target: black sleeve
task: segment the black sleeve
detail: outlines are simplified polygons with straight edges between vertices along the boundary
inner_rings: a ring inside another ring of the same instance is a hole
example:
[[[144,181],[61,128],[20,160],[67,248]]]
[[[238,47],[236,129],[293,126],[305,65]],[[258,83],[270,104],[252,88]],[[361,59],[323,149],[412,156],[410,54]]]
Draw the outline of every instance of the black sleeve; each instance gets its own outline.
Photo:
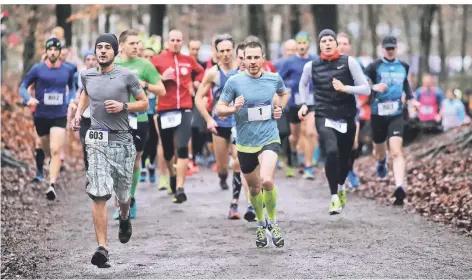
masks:
[[[378,59],[370,63],[365,69],[365,75],[371,80],[372,84],[376,84],[377,83],[376,79],[377,75],[377,69],[381,62],[382,61]]]
[[[405,69],[406,73],[406,76],[403,85],[403,89],[406,95],[406,99],[409,100],[413,99],[414,97],[410,86],[408,80],[409,66],[406,62],[400,61],[400,62]]]

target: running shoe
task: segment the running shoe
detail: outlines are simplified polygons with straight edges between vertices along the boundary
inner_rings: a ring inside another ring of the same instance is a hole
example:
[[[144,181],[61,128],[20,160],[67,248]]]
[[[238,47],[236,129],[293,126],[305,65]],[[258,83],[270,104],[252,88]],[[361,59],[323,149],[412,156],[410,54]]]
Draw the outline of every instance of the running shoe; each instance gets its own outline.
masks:
[[[229,214],[228,219],[237,220],[241,219],[240,218],[240,215],[238,211],[238,205],[236,204],[231,204]]]
[[[313,171],[311,167],[305,167],[304,171],[303,178],[307,180],[314,180],[314,175]]]
[[[277,160],[276,168],[278,169],[282,169],[283,167],[283,165],[281,161],[279,160]]]
[[[183,188],[178,188],[176,191],[175,196],[174,194],[173,202],[176,203],[180,204],[186,201],[187,199],[186,195]]]
[[[187,168],[185,175],[187,177],[189,177],[193,175],[192,169],[191,168]]]
[[[109,260],[108,250],[103,247],[104,246],[99,246],[96,250],[91,260],[91,263],[99,268],[101,268],[110,267],[106,265]]]
[[[113,215],[113,219],[116,220],[118,220],[120,215],[119,216],[120,209],[117,205],[115,208],[115,210]]]
[[[44,176],[43,174],[38,172],[35,177],[34,177],[32,181],[35,182],[42,182],[44,180]]]
[[[295,175],[294,168],[292,167],[287,166],[286,169],[286,177],[289,178],[294,177]]]
[[[349,183],[351,187],[355,188],[359,187],[360,183],[360,182],[357,176],[353,171],[349,171],[347,178]]]
[[[284,240],[281,231],[281,230],[277,223],[273,225],[269,224],[268,227],[269,232],[272,237],[272,241],[275,246],[279,248],[283,247],[284,245]]]
[[[262,226],[257,226],[256,235],[256,246],[259,248],[263,248],[267,246],[268,244],[267,238],[266,235],[266,227]]]
[[[132,226],[131,221],[129,216],[125,219],[120,218],[119,231],[118,235],[120,243],[127,243],[130,239],[132,235]]]
[[[134,199],[132,196],[130,206],[130,218],[132,219],[136,217],[137,208],[136,203],[135,197]]]
[[[47,199],[52,201],[56,199],[56,195],[55,188],[53,184],[50,184],[50,185],[46,193],[46,195]]]
[[[149,179],[151,183],[155,183],[156,181],[156,176],[155,175],[151,175],[150,174]]]
[[[342,210],[342,205],[340,199],[332,199],[330,203],[329,210],[329,214],[332,215],[340,214]]]
[[[344,208],[347,202],[347,192],[345,188],[342,190],[338,190],[338,195],[340,203],[341,203],[341,207],[343,207]]]
[[[169,176],[165,176],[161,175],[160,178],[160,180],[158,190],[163,190],[170,189],[170,181]]]
[[[404,200],[406,196],[406,194],[403,188],[404,187],[398,187],[395,191],[393,195],[395,198],[395,200],[393,204],[395,206],[403,206],[404,204]]]
[[[228,184],[227,184],[226,180],[220,180],[220,185],[221,189],[226,190],[230,189],[229,188]]]
[[[141,182],[146,182],[146,179],[147,175],[146,171],[141,171],[140,177],[139,180]]]
[[[385,178],[388,172],[387,164],[386,163],[386,159],[385,162],[383,164],[379,162],[377,162],[376,168],[377,176],[380,178]]]
[[[244,219],[249,222],[253,222],[257,220],[256,219],[255,211],[252,205],[250,203],[247,208],[247,210],[244,216]]]

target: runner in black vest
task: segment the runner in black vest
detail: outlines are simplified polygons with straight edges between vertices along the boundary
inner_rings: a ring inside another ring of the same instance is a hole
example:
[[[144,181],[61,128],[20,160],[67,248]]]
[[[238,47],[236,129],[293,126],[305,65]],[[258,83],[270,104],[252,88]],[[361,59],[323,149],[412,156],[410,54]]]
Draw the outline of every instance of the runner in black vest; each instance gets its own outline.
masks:
[[[352,57],[341,55],[337,49],[336,35],[332,30],[326,29],[320,32],[318,39],[321,51],[321,56],[313,61],[305,64],[300,84],[299,92],[303,104],[298,113],[300,120],[309,112],[306,103],[308,97],[310,80],[313,81],[315,96],[315,104],[312,108],[315,112],[315,125],[320,138],[320,147],[325,151],[327,159],[325,169],[332,197],[329,209],[330,214],[339,214],[346,203],[346,192],[344,185],[348,172],[348,165],[356,130],[355,117],[357,113],[356,101],[354,95],[370,95],[369,85],[358,62]]]

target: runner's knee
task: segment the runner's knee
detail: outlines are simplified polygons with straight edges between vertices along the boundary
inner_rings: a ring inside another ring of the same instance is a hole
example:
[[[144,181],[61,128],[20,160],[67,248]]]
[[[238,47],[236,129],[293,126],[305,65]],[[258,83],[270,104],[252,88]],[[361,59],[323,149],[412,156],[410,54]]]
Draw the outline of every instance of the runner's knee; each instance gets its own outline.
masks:
[[[266,176],[261,178],[262,180],[262,188],[266,190],[271,190],[273,187],[274,182],[273,178],[270,177],[270,176]]]

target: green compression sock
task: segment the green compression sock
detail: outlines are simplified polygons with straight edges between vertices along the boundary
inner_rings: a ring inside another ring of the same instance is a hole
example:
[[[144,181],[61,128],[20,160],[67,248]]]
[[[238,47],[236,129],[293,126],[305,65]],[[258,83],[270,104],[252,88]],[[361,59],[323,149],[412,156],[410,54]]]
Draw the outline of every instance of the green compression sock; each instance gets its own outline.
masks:
[[[250,201],[253,206],[255,210],[257,222],[260,223],[264,223],[265,221],[265,219],[263,209],[263,205],[264,199],[263,201],[263,196],[262,192],[260,192],[255,196],[250,195]]]
[[[277,195],[277,191],[274,185],[274,188],[270,191],[264,190],[263,195],[263,197],[266,208],[268,219],[271,222],[275,223],[276,219],[276,215]]]
[[[139,169],[133,172],[133,175],[131,189],[131,197],[133,198],[135,197],[136,189],[137,185],[139,181],[140,173],[141,169],[139,167]]]

